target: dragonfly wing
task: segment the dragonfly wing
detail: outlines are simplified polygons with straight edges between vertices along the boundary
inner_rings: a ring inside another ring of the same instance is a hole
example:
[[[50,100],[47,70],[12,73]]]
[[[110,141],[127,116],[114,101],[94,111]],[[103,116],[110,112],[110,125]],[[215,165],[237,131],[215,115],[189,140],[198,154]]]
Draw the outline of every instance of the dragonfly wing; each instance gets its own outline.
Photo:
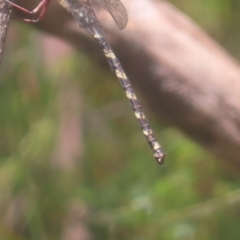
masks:
[[[127,12],[124,6],[120,1],[121,0],[99,0],[107,11],[110,13],[116,23],[119,28],[120,29],[126,28],[125,27],[128,21],[128,17]]]

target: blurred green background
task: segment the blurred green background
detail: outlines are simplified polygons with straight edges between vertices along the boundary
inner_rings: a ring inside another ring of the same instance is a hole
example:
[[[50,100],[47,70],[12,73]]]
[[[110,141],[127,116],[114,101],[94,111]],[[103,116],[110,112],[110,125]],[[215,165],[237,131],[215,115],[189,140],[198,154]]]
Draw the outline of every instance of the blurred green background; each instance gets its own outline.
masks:
[[[12,20],[7,43],[0,75],[0,225],[0,240],[49,239],[104,239],[159,240],[213,240],[240,239],[240,203],[239,180],[218,165],[215,159],[176,129],[167,128],[154,120],[154,113],[145,107],[147,114],[159,140],[168,154],[164,168],[157,165],[133,115],[118,82],[110,72],[104,72],[86,56],[78,54],[64,43],[43,35],[27,25]],[[238,30],[240,23],[240,0],[172,0],[171,2],[194,20],[236,58],[240,59],[240,34]]]

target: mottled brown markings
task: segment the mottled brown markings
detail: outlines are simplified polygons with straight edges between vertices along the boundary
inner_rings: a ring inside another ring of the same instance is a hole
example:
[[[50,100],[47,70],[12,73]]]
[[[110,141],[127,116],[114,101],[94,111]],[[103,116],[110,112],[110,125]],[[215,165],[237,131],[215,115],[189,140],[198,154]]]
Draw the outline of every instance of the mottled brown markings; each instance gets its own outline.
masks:
[[[89,0],[84,0],[80,1],[76,0],[59,0],[64,7],[66,5],[68,9],[75,9],[70,11],[78,22],[80,26],[93,36],[98,42],[102,49],[111,69],[114,71],[121,85],[124,90],[132,108],[145,136],[148,143],[154,153],[155,158],[159,164],[163,164],[165,155],[166,155],[163,151],[155,136],[145,115],[134,91],[130,81],[124,71],[118,59],[114,53],[112,48],[109,43],[105,39],[103,30],[101,28],[90,3]],[[124,6],[121,4],[119,0],[102,0],[104,2],[111,4],[112,7],[115,7],[114,2],[119,1],[120,4],[115,5],[121,8],[116,7],[114,10],[119,14],[121,10],[121,14],[119,15],[127,20]],[[118,26],[122,26],[119,18],[118,20],[118,15],[112,15]],[[62,2],[66,2],[68,4],[63,4]]]

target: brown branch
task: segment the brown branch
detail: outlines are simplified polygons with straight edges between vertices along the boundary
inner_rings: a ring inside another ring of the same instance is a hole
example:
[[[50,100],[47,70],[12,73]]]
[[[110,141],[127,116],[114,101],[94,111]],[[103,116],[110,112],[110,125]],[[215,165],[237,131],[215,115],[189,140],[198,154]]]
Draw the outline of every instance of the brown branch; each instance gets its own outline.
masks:
[[[240,68],[237,62],[188,18],[166,2],[160,1],[152,3],[148,0],[134,0],[128,1],[122,0],[129,14],[129,22],[127,28],[123,31],[119,31],[110,17],[104,12],[98,11],[98,16],[108,33],[108,37],[134,85],[140,91],[155,114],[157,118],[169,126],[177,127],[220,159],[224,160],[225,164],[238,172],[240,165]],[[71,23],[70,16],[54,2],[46,17],[38,27],[43,30],[67,40],[78,49],[90,56],[104,68],[108,67],[101,51],[95,42],[75,25]]]
[[[5,42],[7,34],[7,32],[9,24],[11,13],[11,6],[9,6],[9,4],[5,2],[0,2],[0,65],[1,65],[3,54]]]

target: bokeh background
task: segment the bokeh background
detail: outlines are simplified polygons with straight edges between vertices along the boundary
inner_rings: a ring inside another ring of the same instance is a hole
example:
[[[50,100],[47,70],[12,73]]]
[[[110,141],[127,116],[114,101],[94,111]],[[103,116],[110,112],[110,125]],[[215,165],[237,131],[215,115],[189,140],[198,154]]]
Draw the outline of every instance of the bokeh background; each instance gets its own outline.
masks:
[[[0,77],[0,239],[6,240],[79,239],[83,240],[87,239],[176,240],[213,240],[240,239],[240,204],[239,179],[219,164],[218,160],[176,129],[168,127],[155,120],[154,114],[141,99],[154,130],[164,149],[168,153],[165,168],[157,165],[127,102],[124,94],[117,81],[110,71],[104,71],[85,54],[80,54],[66,42],[43,33],[24,23],[12,20],[8,35]],[[235,59],[240,59],[240,13],[240,0],[172,0],[170,2],[190,17],[227,50]]]

